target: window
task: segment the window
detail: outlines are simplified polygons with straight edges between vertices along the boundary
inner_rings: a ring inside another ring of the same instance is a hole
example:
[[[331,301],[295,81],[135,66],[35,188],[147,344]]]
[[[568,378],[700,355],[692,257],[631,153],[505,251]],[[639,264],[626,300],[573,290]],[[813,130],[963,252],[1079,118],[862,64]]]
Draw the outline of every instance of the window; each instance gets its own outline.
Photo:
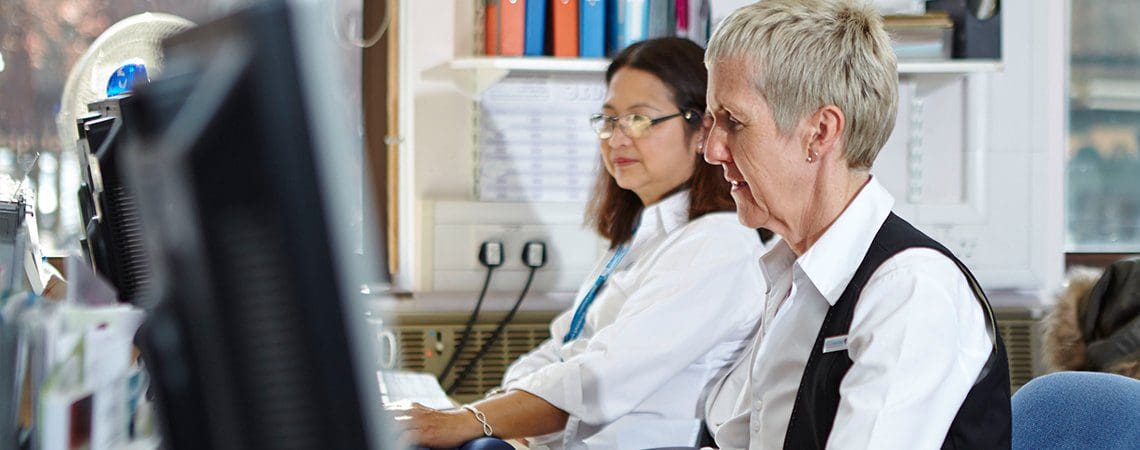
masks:
[[[1140,3],[1097,0],[1072,0],[1069,105],[1070,128],[1066,166],[1066,251],[1074,253],[1123,253],[1140,251],[1140,27],[1136,26],[1135,18],[1140,16]]]
[[[216,8],[211,4],[223,1],[149,0],[2,0],[0,7],[0,79],[0,178],[6,176],[12,179],[0,181],[0,191],[10,195],[16,188],[9,183],[27,183],[36,194],[35,206],[41,244],[48,252],[63,248],[77,248],[80,219],[77,201],[79,170],[76,154],[62,153],[55,121],[64,84],[71,68],[96,37],[117,21],[140,12],[165,12],[196,21],[205,20]]]
[[[62,152],[56,120],[63,88],[72,67],[95,39],[115,22],[142,12],[159,12],[171,14],[199,23],[222,14],[230,8],[250,2],[239,0],[0,0],[0,76],[0,194],[10,195],[21,182],[36,192],[35,207],[41,247],[48,253],[58,253],[62,250],[78,249],[78,239],[83,227],[78,206],[79,164],[74,152]],[[328,3],[344,21],[336,23],[344,30],[329,30],[356,37],[361,34],[362,0],[336,0]],[[346,44],[343,71],[350,92],[344,93],[352,99],[360,99],[360,49]]]

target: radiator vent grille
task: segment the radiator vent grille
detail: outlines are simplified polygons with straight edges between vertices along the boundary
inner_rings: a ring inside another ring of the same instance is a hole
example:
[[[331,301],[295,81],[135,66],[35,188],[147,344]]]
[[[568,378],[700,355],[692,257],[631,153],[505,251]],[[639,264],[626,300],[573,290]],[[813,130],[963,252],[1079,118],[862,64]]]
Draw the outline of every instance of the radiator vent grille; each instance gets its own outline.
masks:
[[[468,402],[482,397],[485,392],[499,385],[506,369],[512,362],[549,338],[548,323],[516,323],[508,326],[499,340],[488,352],[453,396],[457,401]],[[402,369],[439,374],[459,339],[463,328],[462,323],[440,323],[427,325],[402,325],[396,327],[400,355],[399,364]],[[1037,352],[1036,319],[999,319],[998,327],[1006,346],[1011,378],[1011,393],[1025,384],[1037,374],[1034,363]],[[494,331],[495,324],[476,324],[473,334],[451,374],[442,384],[447,387]]]
[[[548,323],[519,323],[509,325],[480,361],[453,395],[455,399],[466,402],[481,398],[485,392],[498,386],[508,366],[519,357],[536,347],[549,337]],[[402,369],[439,374],[462,336],[463,324],[438,324],[434,325],[409,325],[396,327],[400,353],[399,364]],[[469,340],[451,374],[442,384],[447,387],[466,366],[494,331],[496,324],[476,324]]]
[[[1021,319],[1017,320],[998,320],[998,326],[1005,344],[1009,363],[1011,386],[1011,393],[1014,392],[1033,378],[1035,374],[1034,367],[1035,344],[1038,337],[1034,334],[1036,321],[1029,319]]]

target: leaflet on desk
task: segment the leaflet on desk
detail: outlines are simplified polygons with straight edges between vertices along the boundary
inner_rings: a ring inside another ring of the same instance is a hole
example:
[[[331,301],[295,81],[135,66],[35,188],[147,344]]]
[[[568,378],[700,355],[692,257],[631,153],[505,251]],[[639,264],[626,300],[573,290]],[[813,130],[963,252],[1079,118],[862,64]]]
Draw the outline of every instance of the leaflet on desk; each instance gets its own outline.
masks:
[[[92,450],[120,448],[130,440],[131,411],[137,391],[130,388],[132,377],[137,378],[138,368],[131,365],[131,342],[144,314],[140,310],[127,306],[90,307],[48,303],[35,296],[6,301],[0,332],[9,338],[11,329],[16,328],[15,353],[13,364],[3,366],[4,396],[13,399],[12,403],[4,412],[4,420],[17,415],[18,407],[24,395],[33,395],[30,414],[34,421],[33,446],[45,450],[74,448],[77,443]],[[20,384],[26,377],[31,382],[27,389]]]
[[[12,443],[17,441],[17,422],[19,418],[19,400],[23,387],[24,377],[19,375],[25,373],[26,361],[26,356],[20,353],[19,336],[20,328],[16,320],[24,311],[28,303],[29,296],[24,294],[0,298],[0,442]]]

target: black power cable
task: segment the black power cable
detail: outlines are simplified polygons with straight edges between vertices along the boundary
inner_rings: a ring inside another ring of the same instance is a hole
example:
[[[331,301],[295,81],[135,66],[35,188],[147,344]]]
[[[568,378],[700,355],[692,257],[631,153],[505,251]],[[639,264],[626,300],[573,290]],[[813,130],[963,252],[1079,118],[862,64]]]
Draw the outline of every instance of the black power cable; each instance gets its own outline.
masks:
[[[500,322],[489,338],[483,344],[480,349],[447,389],[446,393],[451,396],[467,377],[490,348],[495,344],[507,325],[511,322],[519,309],[533,281],[537,269],[545,265],[546,259],[545,244],[541,242],[531,241],[524,246],[523,261],[530,269],[526,282],[519,296],[509,312]]]
[[[480,349],[468,363],[464,369],[455,379],[445,392],[451,396],[455,391],[467,377],[490,348],[495,343],[506,326],[513,318],[520,306],[531,284],[537,269],[532,267],[529,272],[527,280],[522,292],[509,312],[500,322],[492,334],[483,344]]]
[[[488,289],[494,269],[502,264],[502,244],[498,242],[484,242],[481,247],[479,259],[482,264],[488,268],[487,273],[476,303],[466,323],[459,342],[437,380],[442,384],[451,371],[468,342]]]

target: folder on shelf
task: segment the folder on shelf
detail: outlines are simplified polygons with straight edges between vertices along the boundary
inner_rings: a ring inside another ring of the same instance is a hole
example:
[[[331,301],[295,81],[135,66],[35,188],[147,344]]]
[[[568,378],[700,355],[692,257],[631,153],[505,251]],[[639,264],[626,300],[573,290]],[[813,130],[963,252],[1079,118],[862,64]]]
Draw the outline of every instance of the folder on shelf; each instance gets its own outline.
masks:
[[[689,0],[675,0],[675,13],[676,19],[675,36],[682,37],[688,37],[689,23],[689,15],[688,10],[689,4]]]
[[[580,22],[579,35],[579,52],[581,57],[603,57],[605,53],[606,0],[580,0],[579,18]]]
[[[522,56],[524,48],[525,9],[526,0],[486,0],[484,11],[485,18],[484,27],[484,55],[499,55]]]
[[[620,44],[622,31],[622,19],[624,16],[624,0],[607,0],[606,5],[605,30],[606,35],[605,40],[605,48],[607,56],[612,56],[621,50]]]
[[[648,33],[649,11],[649,0],[615,0],[620,3],[618,11],[620,17],[618,19],[618,39],[616,50],[619,51],[629,45],[646,39]]]
[[[500,0],[485,0],[484,7],[484,34],[483,32],[484,43],[483,47],[485,55],[499,55],[499,42],[498,33],[501,17],[499,13],[499,4]]]
[[[654,38],[672,36],[674,35],[676,26],[675,10],[676,0],[648,0],[649,4],[647,32],[646,38]]]
[[[710,9],[709,0],[685,0],[687,3],[687,12],[688,20],[687,33],[679,36],[686,37],[701,45],[702,47],[706,46],[709,38],[710,24]]]
[[[579,35],[578,0],[551,0],[552,13],[553,55],[557,57],[579,57]]]
[[[546,40],[545,35],[547,27],[546,24],[546,0],[533,0],[528,2],[525,7],[526,15],[524,27],[525,39],[524,54],[528,56],[540,56],[544,54],[544,49]]]
[[[884,27],[891,37],[891,43],[898,59],[950,59],[953,34],[953,23],[947,13],[939,11],[927,13],[923,15],[890,15],[884,16]]]
[[[499,11],[501,18],[499,32],[499,54],[510,56],[522,56],[524,51],[524,35],[526,15],[526,0],[499,0]]]

